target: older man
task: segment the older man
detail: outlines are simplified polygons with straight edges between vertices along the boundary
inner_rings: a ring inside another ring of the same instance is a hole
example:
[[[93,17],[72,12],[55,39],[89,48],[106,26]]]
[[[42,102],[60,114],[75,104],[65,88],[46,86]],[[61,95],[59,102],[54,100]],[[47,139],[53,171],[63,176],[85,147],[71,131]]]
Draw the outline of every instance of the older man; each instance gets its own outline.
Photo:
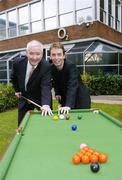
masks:
[[[18,126],[19,126],[25,114],[28,110],[32,110],[34,109],[34,105],[27,102],[25,99],[21,98],[21,96],[25,96],[26,98],[30,99],[41,106],[42,106],[41,111],[42,109],[42,115],[52,115],[52,112],[50,108],[51,102],[51,78],[50,65],[43,58],[43,46],[41,42],[34,40],[27,44],[26,52],[26,56],[16,59],[13,64],[13,68],[11,76],[12,81],[15,91],[15,95],[19,98],[18,109]]]

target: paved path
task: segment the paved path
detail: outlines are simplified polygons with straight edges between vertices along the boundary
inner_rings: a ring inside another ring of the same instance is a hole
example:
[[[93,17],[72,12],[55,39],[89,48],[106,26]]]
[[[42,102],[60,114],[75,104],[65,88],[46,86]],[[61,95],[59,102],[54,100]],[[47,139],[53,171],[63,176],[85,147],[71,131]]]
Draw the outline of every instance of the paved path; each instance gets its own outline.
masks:
[[[103,96],[105,95],[102,95],[98,96],[91,96],[91,101],[96,103],[100,103],[113,104],[122,104],[122,96],[114,95],[107,95]]]
[[[100,103],[113,104],[122,104],[122,95],[102,95],[98,96],[91,96],[91,101],[96,103]],[[55,99],[54,92],[53,88],[52,90],[52,95],[54,100]]]

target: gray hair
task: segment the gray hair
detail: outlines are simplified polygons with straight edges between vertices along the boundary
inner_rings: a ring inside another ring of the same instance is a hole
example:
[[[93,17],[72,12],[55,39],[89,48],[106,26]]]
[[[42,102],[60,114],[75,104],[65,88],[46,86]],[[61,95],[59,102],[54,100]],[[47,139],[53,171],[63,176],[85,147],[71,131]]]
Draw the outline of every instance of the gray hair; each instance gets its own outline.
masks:
[[[43,45],[40,41],[34,40],[33,40],[29,42],[28,41],[26,49],[27,51],[30,47],[35,46],[39,46],[43,52]]]

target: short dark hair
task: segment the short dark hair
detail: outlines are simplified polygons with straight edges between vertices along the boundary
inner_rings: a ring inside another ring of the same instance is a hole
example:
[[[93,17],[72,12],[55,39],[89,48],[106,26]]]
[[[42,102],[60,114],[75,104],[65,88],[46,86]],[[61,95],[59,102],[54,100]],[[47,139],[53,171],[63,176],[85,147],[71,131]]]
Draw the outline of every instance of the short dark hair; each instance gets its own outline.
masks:
[[[59,42],[55,42],[51,44],[50,49],[50,53],[53,48],[62,49],[64,55],[65,53],[64,45]]]

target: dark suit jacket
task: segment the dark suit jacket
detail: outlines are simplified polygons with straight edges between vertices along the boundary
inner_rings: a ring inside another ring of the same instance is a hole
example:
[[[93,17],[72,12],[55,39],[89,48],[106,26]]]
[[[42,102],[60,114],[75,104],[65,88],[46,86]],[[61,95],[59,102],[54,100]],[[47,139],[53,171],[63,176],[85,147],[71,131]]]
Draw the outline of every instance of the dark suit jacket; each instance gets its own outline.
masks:
[[[36,68],[30,78],[27,84],[27,89],[25,92],[25,80],[27,64],[27,57],[17,58],[13,63],[13,67],[12,71],[11,78],[14,88],[16,92],[21,92],[23,96],[24,96],[32,100],[40,105],[51,105],[51,71],[50,64],[46,61],[43,58]],[[19,106],[20,109],[26,103],[25,100],[20,99]]]
[[[84,85],[81,79],[81,77],[75,64],[72,63],[67,60],[65,60],[63,69],[58,71],[54,65],[52,65],[52,71],[53,85],[55,90],[55,94],[57,95],[61,95],[61,102],[60,102],[62,106],[68,106],[72,108],[73,109],[90,108],[91,104],[91,101],[90,96],[88,90]]]

